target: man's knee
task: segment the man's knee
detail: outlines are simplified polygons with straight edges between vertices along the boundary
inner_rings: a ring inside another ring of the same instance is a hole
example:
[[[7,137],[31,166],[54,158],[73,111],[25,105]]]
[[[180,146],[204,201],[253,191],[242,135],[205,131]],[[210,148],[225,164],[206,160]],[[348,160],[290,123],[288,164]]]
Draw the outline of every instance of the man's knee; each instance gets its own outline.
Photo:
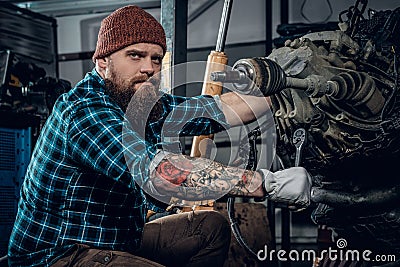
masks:
[[[227,220],[220,212],[214,211],[205,211],[206,215],[205,216],[209,224],[210,222],[213,227],[219,226],[223,229],[225,229],[229,230],[229,224]]]
[[[203,223],[203,229],[207,229],[210,231],[210,235],[224,242],[230,243],[230,239],[231,235],[230,226],[226,218],[220,213],[216,211],[199,211],[199,212],[203,218],[202,225]]]

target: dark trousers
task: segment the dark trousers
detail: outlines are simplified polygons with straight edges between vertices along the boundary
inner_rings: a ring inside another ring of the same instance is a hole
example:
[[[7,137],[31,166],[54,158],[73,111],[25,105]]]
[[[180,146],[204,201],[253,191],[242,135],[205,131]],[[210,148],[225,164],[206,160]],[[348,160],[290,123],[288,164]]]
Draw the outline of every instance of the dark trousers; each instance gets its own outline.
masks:
[[[228,222],[220,213],[213,211],[194,211],[171,215],[160,218],[145,224],[141,248],[134,255],[126,252],[98,249],[92,248],[86,245],[77,245],[75,250],[70,253],[56,262],[52,267],[71,266],[138,266],[142,267],[153,266],[189,266],[193,267],[202,266],[210,267],[223,265],[227,256],[230,242],[230,230]]]

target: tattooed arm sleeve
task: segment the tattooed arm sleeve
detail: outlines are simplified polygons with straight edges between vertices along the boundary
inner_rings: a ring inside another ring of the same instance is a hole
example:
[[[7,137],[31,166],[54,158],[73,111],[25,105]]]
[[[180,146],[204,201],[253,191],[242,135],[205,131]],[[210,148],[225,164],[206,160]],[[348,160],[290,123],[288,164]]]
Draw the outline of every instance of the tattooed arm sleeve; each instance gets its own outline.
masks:
[[[156,167],[151,173],[150,179],[153,185],[158,192],[173,197],[185,200],[196,200],[217,199],[227,194],[234,196],[251,197],[261,197],[265,194],[262,187],[262,179],[259,173],[238,168],[226,166],[220,163],[204,158],[194,158],[178,154],[167,154],[158,162]]]

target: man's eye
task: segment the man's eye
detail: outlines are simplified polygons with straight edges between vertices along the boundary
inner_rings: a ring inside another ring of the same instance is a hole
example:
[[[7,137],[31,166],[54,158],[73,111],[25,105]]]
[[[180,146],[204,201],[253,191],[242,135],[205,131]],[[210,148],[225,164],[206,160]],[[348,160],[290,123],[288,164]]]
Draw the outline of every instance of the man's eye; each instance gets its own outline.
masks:
[[[162,58],[160,57],[156,57],[152,59],[153,61],[153,63],[157,64],[161,64],[162,62]]]
[[[129,54],[129,56],[136,59],[136,58],[140,58],[140,55],[136,53],[131,53],[133,54]]]

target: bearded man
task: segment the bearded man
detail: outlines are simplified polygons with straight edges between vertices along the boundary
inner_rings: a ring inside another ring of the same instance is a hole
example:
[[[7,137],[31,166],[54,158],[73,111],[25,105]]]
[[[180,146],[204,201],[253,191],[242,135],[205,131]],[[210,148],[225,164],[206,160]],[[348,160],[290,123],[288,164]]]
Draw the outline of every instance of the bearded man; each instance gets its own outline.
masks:
[[[274,173],[264,170],[254,172],[226,166],[206,159],[194,159],[165,148],[161,133],[167,118],[170,125],[184,125],[177,128],[178,134],[189,135],[211,134],[253,119],[269,109],[265,97],[241,96],[229,92],[220,97],[202,96],[189,98],[157,93],[158,77],[152,82],[146,81],[160,72],[162,60],[166,50],[166,42],[164,30],[157,20],[139,7],[129,5],[115,11],[102,21],[93,58],[96,67],[89,73],[70,91],[59,98],[41,133],[34,150],[21,190],[18,213],[10,239],[8,257],[10,266],[222,266],[226,258],[230,240],[229,225],[220,213],[213,211],[199,211],[176,214],[145,222],[148,209],[158,212],[163,212],[167,204],[156,197],[179,193],[182,199],[194,200],[202,197],[198,189],[206,196],[218,190],[219,185],[230,189],[230,194],[239,196],[262,197],[266,195],[273,200],[284,200],[295,207],[304,208],[309,204],[310,178],[303,168],[293,168]],[[126,128],[125,111],[132,124]],[[137,118],[147,112],[144,124]],[[135,95],[139,101],[130,101]],[[192,187],[197,190],[184,190]],[[193,169],[202,171],[194,173]]]

